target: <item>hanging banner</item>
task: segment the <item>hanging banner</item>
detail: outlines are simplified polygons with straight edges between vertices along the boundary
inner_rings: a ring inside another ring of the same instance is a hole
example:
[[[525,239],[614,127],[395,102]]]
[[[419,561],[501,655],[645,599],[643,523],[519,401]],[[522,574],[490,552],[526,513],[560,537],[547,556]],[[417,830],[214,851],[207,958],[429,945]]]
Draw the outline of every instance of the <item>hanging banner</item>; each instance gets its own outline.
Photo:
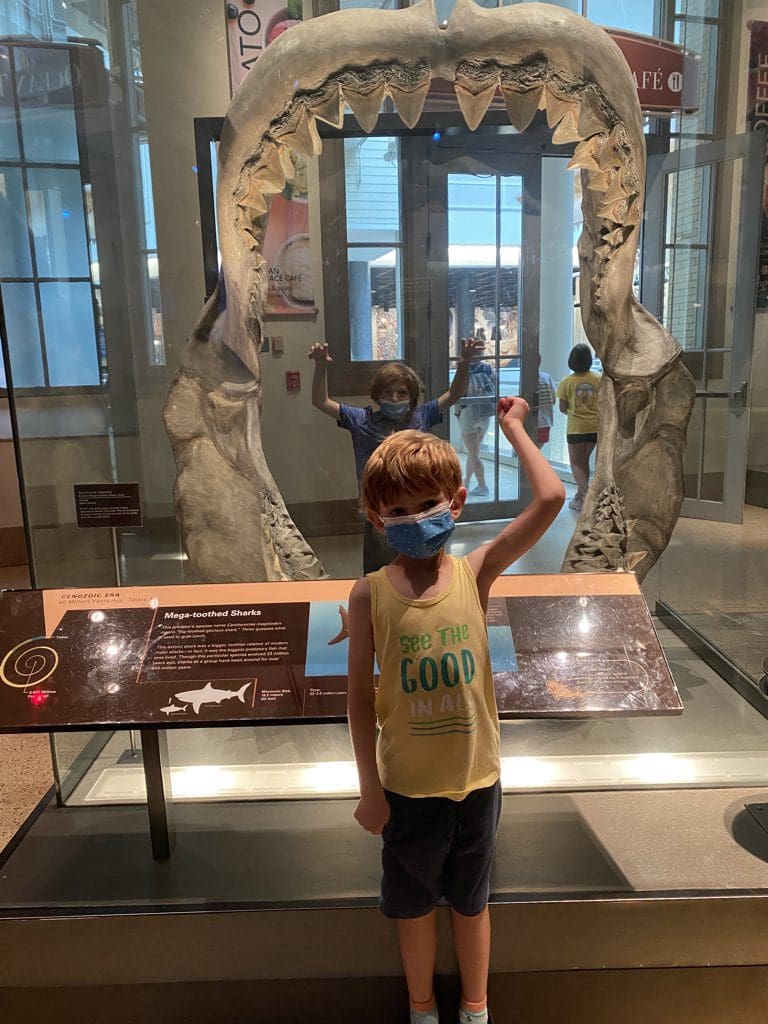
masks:
[[[262,253],[267,261],[268,285],[266,317],[291,319],[314,318],[317,312],[314,297],[309,229],[307,163],[303,156],[292,152],[295,173],[282,193],[273,197]],[[230,89],[233,94],[266,47],[285,32],[300,23],[302,17],[301,0],[235,0],[225,4],[229,58]]]
[[[750,49],[747,94],[747,129],[753,131],[768,127],[768,21],[751,21],[746,24],[750,32]],[[764,172],[762,199],[762,216],[756,298],[756,307],[759,311],[768,309],[768,160]]]

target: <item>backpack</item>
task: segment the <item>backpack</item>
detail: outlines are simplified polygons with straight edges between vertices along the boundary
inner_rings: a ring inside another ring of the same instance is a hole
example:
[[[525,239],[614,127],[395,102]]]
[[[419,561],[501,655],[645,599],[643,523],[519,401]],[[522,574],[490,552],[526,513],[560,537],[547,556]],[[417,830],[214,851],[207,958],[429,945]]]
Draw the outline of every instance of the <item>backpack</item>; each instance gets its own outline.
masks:
[[[488,398],[487,402],[473,401],[470,406],[477,411],[478,415],[482,416],[493,417],[496,411],[496,375],[487,363],[474,363],[470,365],[469,380],[465,398]]]

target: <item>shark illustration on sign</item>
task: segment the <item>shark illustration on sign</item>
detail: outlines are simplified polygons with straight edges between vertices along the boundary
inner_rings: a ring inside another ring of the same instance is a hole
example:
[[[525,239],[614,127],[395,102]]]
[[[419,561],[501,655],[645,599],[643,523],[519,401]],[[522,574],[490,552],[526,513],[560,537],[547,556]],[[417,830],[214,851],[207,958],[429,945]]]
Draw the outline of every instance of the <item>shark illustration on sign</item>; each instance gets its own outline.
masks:
[[[238,690],[229,690],[217,689],[209,682],[201,689],[176,693],[174,699],[191,705],[195,713],[199,714],[201,706],[207,704],[219,704],[226,700],[236,697],[241,703],[245,703],[245,692],[250,685],[252,681],[248,681]]]
[[[182,712],[186,709],[182,706],[178,706],[171,702],[166,706],[160,709],[160,711],[168,716],[174,713]]]

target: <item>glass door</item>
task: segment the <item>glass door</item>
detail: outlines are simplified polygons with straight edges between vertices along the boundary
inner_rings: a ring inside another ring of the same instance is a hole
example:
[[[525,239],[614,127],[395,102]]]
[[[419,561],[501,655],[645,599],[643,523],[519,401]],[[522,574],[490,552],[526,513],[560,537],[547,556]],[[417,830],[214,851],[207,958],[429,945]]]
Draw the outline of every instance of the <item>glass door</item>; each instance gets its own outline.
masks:
[[[418,362],[428,365],[434,394],[442,391],[455,375],[463,337],[481,338],[485,343],[484,354],[472,367],[467,395],[446,414],[445,435],[458,453],[468,494],[464,520],[509,518],[525,505],[530,497],[514,451],[499,430],[495,410],[499,396],[524,395],[534,408],[537,388],[539,230],[537,212],[540,189],[540,158],[503,151],[506,139],[494,140],[494,148],[480,154],[477,139],[453,135],[425,143],[427,294],[419,336],[423,353]]]
[[[755,297],[765,141],[763,133],[750,133],[697,146],[685,147],[662,157],[649,158],[641,301],[681,343],[684,361],[696,382],[696,399],[688,431],[688,442],[684,458],[685,492],[682,514],[693,518],[741,523],[745,493],[748,391],[755,312]]]

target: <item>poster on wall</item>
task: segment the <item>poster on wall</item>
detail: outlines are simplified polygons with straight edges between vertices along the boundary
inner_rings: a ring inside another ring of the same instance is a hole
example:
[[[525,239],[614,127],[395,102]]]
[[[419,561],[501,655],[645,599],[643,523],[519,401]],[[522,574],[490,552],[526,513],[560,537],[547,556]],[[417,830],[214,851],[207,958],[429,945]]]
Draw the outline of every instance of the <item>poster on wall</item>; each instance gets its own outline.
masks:
[[[747,102],[747,129],[753,131],[768,127],[768,21],[751,21],[746,24],[750,32],[750,47]],[[762,203],[762,219],[760,236],[759,263],[757,279],[756,308],[764,311],[768,309],[768,159],[764,171]]]
[[[307,159],[293,152],[294,174],[282,193],[273,197],[262,253],[267,261],[268,281],[267,318],[315,318],[317,311],[314,298],[309,228]],[[233,95],[265,49],[284,33],[300,23],[302,16],[302,0],[235,0],[225,4],[227,30],[230,90]]]

